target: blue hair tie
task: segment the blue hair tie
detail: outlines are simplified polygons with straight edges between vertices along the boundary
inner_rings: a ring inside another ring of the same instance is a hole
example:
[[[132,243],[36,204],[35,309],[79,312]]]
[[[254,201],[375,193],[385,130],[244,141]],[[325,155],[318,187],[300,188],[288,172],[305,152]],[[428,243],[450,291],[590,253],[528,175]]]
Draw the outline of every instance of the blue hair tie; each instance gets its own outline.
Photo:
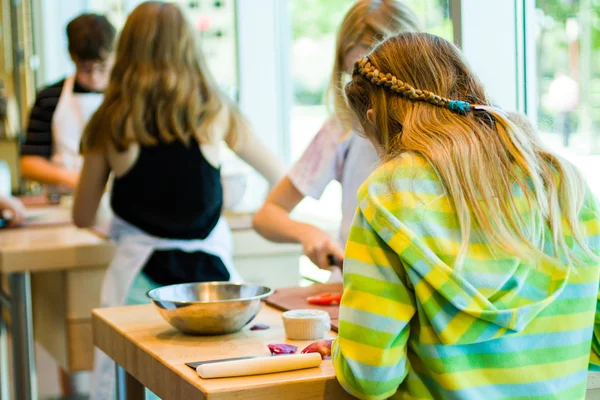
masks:
[[[471,104],[465,101],[455,100],[451,100],[448,104],[448,109],[449,109],[454,112],[464,115],[470,110],[470,105]]]

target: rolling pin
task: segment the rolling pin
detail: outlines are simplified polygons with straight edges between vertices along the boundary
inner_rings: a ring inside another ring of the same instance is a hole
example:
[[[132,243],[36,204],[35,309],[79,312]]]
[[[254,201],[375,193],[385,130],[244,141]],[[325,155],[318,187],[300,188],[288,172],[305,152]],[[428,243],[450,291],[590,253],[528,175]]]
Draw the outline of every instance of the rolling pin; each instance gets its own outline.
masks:
[[[199,365],[196,369],[199,376],[204,379],[245,376],[290,371],[318,367],[321,363],[321,355],[317,353],[310,353],[308,354],[302,354],[262,357],[252,359],[218,362]]]

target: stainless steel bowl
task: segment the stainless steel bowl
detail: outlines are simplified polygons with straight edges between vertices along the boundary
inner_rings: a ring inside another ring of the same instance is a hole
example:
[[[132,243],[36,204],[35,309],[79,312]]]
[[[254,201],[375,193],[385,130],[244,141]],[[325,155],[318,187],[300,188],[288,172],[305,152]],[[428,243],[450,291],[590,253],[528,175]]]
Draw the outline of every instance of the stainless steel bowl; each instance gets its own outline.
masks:
[[[207,282],[172,285],[150,290],[147,295],[152,301],[164,319],[175,328],[186,334],[201,335],[217,335],[230,333],[238,331],[250,322],[256,316],[262,305],[261,300],[273,293],[272,289],[262,286],[250,284],[238,284],[226,282]]]

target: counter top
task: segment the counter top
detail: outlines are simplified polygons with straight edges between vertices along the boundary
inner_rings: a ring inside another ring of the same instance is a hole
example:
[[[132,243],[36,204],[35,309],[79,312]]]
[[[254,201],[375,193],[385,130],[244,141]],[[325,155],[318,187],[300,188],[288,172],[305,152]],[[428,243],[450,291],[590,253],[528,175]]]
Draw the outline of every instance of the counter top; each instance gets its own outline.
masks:
[[[86,229],[80,229],[70,225],[64,226],[51,226],[35,228],[25,228],[0,230],[0,272],[4,273],[58,269],[67,269],[86,266],[108,264],[113,256],[113,245]]]
[[[91,230],[77,228],[70,223],[70,209],[59,205],[36,205],[28,208],[28,220],[24,226],[14,228],[0,229],[0,272],[7,273],[21,271],[35,271],[97,265],[108,264],[112,258],[114,250],[113,245],[105,240],[105,236],[108,232],[108,223],[105,217],[101,224]],[[251,216],[228,215],[227,219],[235,230],[244,230],[251,229]]]
[[[165,322],[152,305],[139,306],[99,309],[93,311],[94,343],[143,385],[164,399],[199,399],[230,400],[242,398],[246,400],[273,399],[299,400],[318,399],[348,399],[352,398],[341,388],[335,377],[331,361],[325,360],[319,368],[265,375],[205,380],[200,378],[195,371],[185,365],[186,362],[269,354],[267,343],[288,343],[296,345],[301,349],[310,342],[286,341],[280,312],[265,304],[253,322],[239,332],[230,335],[201,337],[181,334]],[[256,322],[269,325],[271,329],[260,331],[250,331],[249,327]],[[336,335],[331,331],[330,338]]]

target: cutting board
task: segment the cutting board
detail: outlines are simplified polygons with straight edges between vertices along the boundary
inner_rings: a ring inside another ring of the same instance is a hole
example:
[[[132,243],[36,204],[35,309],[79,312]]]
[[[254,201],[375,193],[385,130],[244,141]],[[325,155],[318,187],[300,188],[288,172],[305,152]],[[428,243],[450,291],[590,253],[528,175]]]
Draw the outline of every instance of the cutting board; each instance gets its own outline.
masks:
[[[51,202],[47,195],[27,195],[25,196],[19,196],[19,198],[25,207],[29,208],[34,207],[45,207],[58,204],[58,202]]]
[[[333,283],[331,284],[316,284],[306,287],[298,287],[277,289],[274,294],[267,298],[266,303],[281,310],[286,311],[296,309],[316,309],[323,310],[329,313],[331,320],[332,330],[337,332],[338,328],[339,305],[325,306],[307,304],[306,298],[328,292],[343,292],[343,283]]]

